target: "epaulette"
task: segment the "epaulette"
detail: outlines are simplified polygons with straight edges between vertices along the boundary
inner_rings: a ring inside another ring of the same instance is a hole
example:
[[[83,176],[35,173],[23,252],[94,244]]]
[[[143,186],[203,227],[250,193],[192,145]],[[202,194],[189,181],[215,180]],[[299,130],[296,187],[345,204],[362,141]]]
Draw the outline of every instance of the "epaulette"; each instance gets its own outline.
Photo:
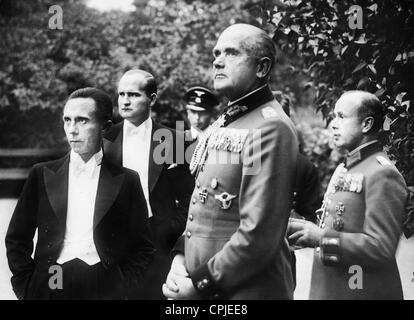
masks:
[[[263,118],[266,119],[270,118],[277,117],[278,114],[277,113],[272,107],[268,106],[264,108],[261,111]]]
[[[383,156],[377,156],[376,158],[378,162],[382,165],[392,165],[392,163],[387,159]]]

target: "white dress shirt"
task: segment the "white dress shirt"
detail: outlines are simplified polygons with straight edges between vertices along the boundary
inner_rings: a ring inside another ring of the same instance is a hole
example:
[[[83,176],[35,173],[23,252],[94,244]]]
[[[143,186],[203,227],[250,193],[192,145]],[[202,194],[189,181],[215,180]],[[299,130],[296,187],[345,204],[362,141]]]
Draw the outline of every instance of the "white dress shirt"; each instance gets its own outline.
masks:
[[[152,128],[152,121],[150,117],[137,127],[127,120],[124,121],[123,132],[123,141],[122,152],[123,166],[138,172],[141,184],[147,204],[149,218],[152,217],[152,212],[149,200],[148,173],[149,167],[149,158]]]
[[[93,265],[101,261],[96,249],[93,238],[93,224],[95,204],[101,165],[103,155],[102,149],[92,157],[86,164],[79,155],[72,150],[70,154],[68,188],[67,216],[66,221],[66,227],[63,248],[57,261],[60,264],[77,258],[83,261],[89,265]]]

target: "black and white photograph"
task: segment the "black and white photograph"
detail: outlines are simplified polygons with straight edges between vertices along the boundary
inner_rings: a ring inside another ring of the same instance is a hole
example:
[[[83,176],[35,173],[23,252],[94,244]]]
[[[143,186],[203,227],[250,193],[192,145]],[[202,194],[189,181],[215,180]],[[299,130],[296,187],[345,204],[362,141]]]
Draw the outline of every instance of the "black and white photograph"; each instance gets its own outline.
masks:
[[[248,300],[414,300],[414,0],[83,0],[0,0],[0,300],[146,300],[165,301],[153,311],[162,318],[184,318],[255,317]]]

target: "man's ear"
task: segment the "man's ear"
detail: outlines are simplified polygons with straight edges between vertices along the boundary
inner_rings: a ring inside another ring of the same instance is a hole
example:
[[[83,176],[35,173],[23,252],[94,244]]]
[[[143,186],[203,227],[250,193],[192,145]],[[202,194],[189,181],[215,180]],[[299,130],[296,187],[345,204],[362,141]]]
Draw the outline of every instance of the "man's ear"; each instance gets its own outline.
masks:
[[[154,107],[153,106],[155,103],[157,98],[157,94],[156,93],[152,93],[154,94],[151,94],[150,99],[151,100],[150,103],[150,107]]]
[[[374,118],[371,116],[367,117],[362,120],[362,133],[368,133],[372,128],[374,124]]]
[[[259,59],[256,75],[257,75],[257,77],[261,79],[266,77],[269,75],[271,68],[271,62],[270,58],[266,57],[264,57]]]

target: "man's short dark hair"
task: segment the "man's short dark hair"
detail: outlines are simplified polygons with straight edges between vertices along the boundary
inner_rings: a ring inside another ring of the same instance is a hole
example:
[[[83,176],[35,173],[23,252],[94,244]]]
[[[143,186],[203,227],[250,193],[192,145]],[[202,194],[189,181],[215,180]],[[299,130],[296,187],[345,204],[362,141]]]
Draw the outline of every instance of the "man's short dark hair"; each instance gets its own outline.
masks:
[[[148,98],[150,98],[153,94],[157,94],[157,84],[154,76],[150,73],[144,70],[136,68],[134,68],[124,73],[122,77],[128,75],[139,74],[143,76],[146,80],[146,82],[144,90]]]
[[[242,46],[247,52],[250,56],[259,59],[265,57],[269,58],[271,63],[271,67],[268,76],[270,76],[272,70],[275,64],[276,60],[276,48],[274,43],[270,36],[262,29],[255,37],[250,37],[244,41],[243,40]]]
[[[84,88],[78,89],[71,93],[68,99],[69,100],[77,98],[89,98],[94,100],[96,108],[96,115],[99,121],[103,123],[112,120],[113,106],[110,96],[103,91],[99,89],[92,87],[88,87]]]

